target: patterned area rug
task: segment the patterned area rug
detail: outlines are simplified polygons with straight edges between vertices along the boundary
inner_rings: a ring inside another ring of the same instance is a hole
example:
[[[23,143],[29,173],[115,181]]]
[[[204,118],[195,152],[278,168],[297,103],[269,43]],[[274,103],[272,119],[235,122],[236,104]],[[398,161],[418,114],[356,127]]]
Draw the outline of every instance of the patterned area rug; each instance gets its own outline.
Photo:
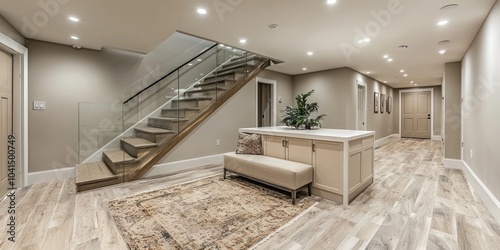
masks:
[[[291,199],[284,194],[264,188],[232,175],[225,180],[220,176],[212,177],[134,196],[109,202],[109,209],[123,237],[130,249],[246,249],[253,246],[310,207],[314,202],[309,197],[299,198],[295,206],[291,204]]]

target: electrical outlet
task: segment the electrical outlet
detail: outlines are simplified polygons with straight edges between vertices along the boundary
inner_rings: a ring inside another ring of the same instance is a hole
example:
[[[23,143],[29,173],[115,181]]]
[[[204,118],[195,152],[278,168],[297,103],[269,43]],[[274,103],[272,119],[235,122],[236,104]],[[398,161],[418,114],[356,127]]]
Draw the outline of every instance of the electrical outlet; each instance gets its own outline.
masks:
[[[220,139],[217,139],[216,142],[216,146],[220,146]]]
[[[470,160],[473,160],[473,150],[470,150]]]

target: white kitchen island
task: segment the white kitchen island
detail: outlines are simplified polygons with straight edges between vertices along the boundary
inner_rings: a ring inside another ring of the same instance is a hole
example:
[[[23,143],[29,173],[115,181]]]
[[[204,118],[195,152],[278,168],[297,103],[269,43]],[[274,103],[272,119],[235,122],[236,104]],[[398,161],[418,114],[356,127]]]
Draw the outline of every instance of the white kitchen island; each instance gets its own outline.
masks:
[[[329,129],[299,130],[281,126],[279,127],[240,128],[238,132],[261,134],[264,155],[313,165],[314,171],[312,193],[323,198],[335,201],[346,205],[373,183],[374,145],[375,131],[364,131]]]

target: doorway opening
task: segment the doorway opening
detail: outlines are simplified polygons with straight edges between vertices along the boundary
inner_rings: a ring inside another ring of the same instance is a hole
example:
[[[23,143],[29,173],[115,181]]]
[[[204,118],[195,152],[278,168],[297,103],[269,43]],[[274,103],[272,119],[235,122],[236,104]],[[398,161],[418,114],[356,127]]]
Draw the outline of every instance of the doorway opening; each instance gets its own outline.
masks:
[[[433,110],[433,89],[419,89],[417,90],[404,90],[400,91],[400,133],[402,138],[431,139],[433,134],[433,118],[432,114]]]
[[[15,153],[15,151],[11,149],[13,146],[14,140],[9,137],[12,135],[12,126],[13,122],[12,118],[13,110],[12,104],[13,60],[13,55],[0,49],[0,148],[1,150],[0,155],[2,160],[0,163],[0,197],[4,196],[7,192],[9,187],[9,167],[7,159],[10,159],[8,153],[9,152]],[[9,141],[13,142],[12,143],[9,148]]]
[[[356,105],[357,105],[356,128],[358,130],[365,130],[367,129],[366,118],[367,112],[366,114],[367,95],[366,86],[363,82],[357,81],[357,101]]]
[[[275,97],[276,93],[276,81],[267,79],[260,78],[256,78],[256,105],[257,115],[256,119],[257,123],[257,127],[265,127],[276,126],[276,116],[277,118],[276,109]]]

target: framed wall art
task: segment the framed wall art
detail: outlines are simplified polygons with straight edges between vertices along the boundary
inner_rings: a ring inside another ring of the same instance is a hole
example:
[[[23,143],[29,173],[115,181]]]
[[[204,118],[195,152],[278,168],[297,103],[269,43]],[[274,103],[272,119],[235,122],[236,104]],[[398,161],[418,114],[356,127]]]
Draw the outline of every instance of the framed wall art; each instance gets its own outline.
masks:
[[[392,96],[389,96],[387,99],[387,113],[389,113],[389,115],[392,111]]]
[[[378,113],[379,111],[379,94],[378,92],[374,92],[374,113]]]
[[[385,107],[385,96],[384,94],[380,94],[380,113],[384,113]]]

